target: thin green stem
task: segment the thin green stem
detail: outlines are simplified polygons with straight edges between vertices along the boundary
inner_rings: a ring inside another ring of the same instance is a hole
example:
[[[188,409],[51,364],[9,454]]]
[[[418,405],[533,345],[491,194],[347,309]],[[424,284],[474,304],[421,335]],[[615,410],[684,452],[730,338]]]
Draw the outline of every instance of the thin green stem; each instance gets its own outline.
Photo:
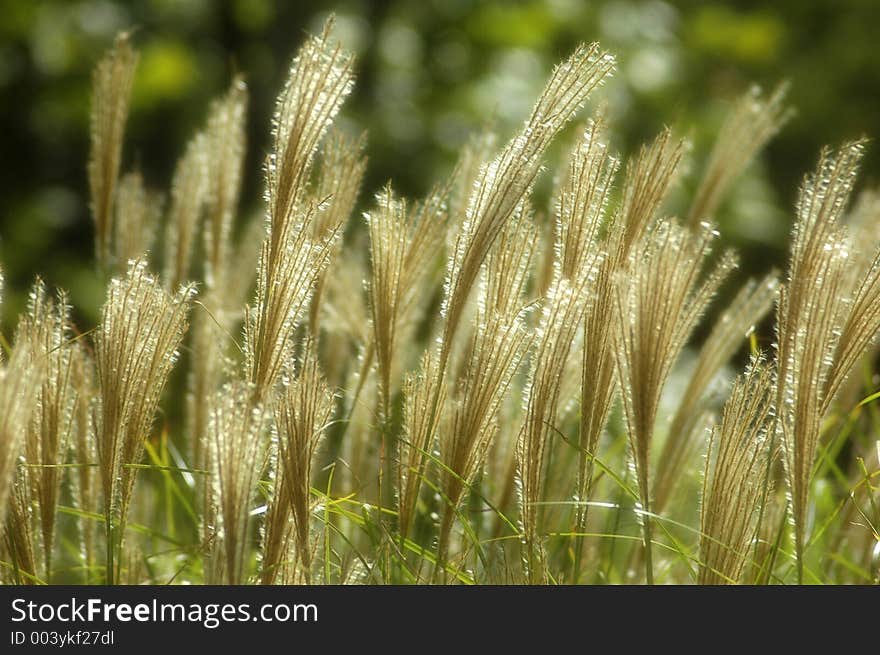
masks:
[[[642,516],[643,522],[643,528],[645,555],[645,577],[647,585],[654,585],[653,575],[652,538],[653,527],[652,523],[652,519],[647,513]]]

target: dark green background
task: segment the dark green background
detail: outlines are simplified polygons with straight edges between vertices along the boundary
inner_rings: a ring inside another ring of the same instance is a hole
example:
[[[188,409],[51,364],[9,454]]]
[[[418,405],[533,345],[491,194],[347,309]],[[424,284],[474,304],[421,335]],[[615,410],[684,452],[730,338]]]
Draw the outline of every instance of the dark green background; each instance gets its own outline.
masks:
[[[506,137],[526,115],[551,66],[582,40],[597,40],[620,57],[617,77],[600,94],[610,101],[615,147],[626,152],[669,123],[695,143],[682,190],[691,189],[728,103],[755,82],[769,88],[785,78],[791,82],[790,100],[799,112],[741,180],[718,218],[725,237],[743,253],[746,271],[782,266],[792,204],[801,176],[814,165],[820,146],[856,137],[880,135],[880,66],[876,58],[880,13],[876,0],[697,3],[553,0],[538,2],[471,2],[464,0],[285,2],[258,0],[19,1],[0,0],[0,148],[0,259],[9,279],[5,319],[21,308],[23,293],[36,273],[70,290],[83,322],[92,323],[103,295],[92,266],[92,230],[87,208],[88,101],[91,69],[118,30],[136,27],[135,42],[141,54],[122,169],[140,166],[152,188],[167,188],[174,162],[203,118],[209,101],[224,90],[234,70],[245,73],[251,90],[244,212],[260,211],[261,171],[273,102],[290,59],[306,31],[317,32],[329,10],[337,13],[339,39],[358,54],[357,85],[341,117],[350,130],[369,129],[369,169],[362,202],[389,178],[405,195],[420,195],[449,168],[466,136],[492,119]],[[861,184],[872,182],[880,171],[880,151],[870,146]]]

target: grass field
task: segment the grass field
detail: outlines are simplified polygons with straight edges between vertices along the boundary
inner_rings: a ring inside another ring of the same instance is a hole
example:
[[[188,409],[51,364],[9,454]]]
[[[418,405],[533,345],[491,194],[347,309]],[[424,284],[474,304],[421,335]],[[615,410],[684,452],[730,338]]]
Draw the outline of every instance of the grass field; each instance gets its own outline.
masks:
[[[348,134],[334,123],[355,83],[355,59],[334,41],[332,19],[320,36],[308,37],[294,56],[271,123],[272,149],[262,163],[244,162],[247,85],[237,76],[186,145],[165,198],[124,165],[125,124],[139,56],[129,35],[121,34],[94,70],[88,172],[96,265],[107,286],[98,325],[77,325],[66,295],[37,281],[0,358],[0,579],[9,584],[83,583],[346,584],[572,584],[875,584],[880,582],[880,456],[876,335],[880,326],[880,190],[860,188],[857,175],[865,141],[828,147],[806,169],[792,218],[788,257],[762,278],[736,276],[738,253],[724,250],[712,219],[751,161],[790,117],[785,88],[750,91],[731,106],[706,164],[694,171],[683,126],[667,128],[632,154],[614,150],[614,110],[601,89],[619,63],[598,44],[582,45],[554,68],[518,134],[473,134],[454,169],[421,200],[404,199],[390,182],[379,190],[362,190],[369,136]],[[251,220],[238,209],[243,167],[263,164],[265,213]]]

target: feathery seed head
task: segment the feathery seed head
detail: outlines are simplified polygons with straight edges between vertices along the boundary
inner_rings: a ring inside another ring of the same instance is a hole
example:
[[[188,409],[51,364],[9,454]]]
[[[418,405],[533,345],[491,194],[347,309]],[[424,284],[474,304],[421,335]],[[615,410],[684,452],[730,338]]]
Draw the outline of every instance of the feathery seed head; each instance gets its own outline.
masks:
[[[58,503],[62,475],[60,467],[66,458],[68,441],[73,431],[74,411],[76,396],[72,378],[74,348],[69,342],[70,308],[64,293],[60,293],[56,302],[50,298],[42,281],[38,279],[30,293],[27,313],[19,325],[16,340],[31,340],[34,355],[42,360],[42,375],[36,394],[36,405],[25,439],[25,459],[30,466],[21,470],[22,482],[29,487],[27,494],[37,513],[44,575],[48,578],[51,571],[51,557],[54,543],[56,507]]]
[[[209,137],[201,131],[189,143],[184,154],[177,165],[172,182],[171,199],[164,243],[165,247],[164,278],[168,289],[175,289],[189,278],[194,243],[209,189]]]
[[[774,370],[760,358],[753,358],[745,373],[737,379],[723,412],[721,423],[713,428],[704,477],[704,484],[701,504],[700,557],[699,584],[739,583],[749,559],[749,551],[757,528],[756,517],[763,486],[762,481],[767,468],[767,459],[770,455],[768,444],[774,417],[773,401],[774,387]]]
[[[861,257],[862,264],[851,262],[852,246],[842,222],[864,148],[864,140],[843,145],[838,151],[823,150],[816,171],[805,178],[796,206],[797,219],[795,224],[788,279],[781,292],[777,310],[779,423],[795,528],[795,544],[800,568],[806,535],[806,517],[810,484],[819,442],[822,421],[840,387],[853,367],[880,330],[880,249],[870,258]]]
[[[738,100],[721,128],[688,213],[688,222],[693,224],[701,220],[706,220],[714,215],[723,197],[754,156],[781,128],[793,116],[793,110],[785,105],[788,84],[779,84],[768,98],[764,98],[761,88],[754,86]]]
[[[131,46],[128,33],[122,33],[117,36],[113,47],[98,64],[93,74],[91,100],[91,144],[88,171],[92,215],[95,225],[96,254],[100,265],[107,265],[110,256],[113,210],[120,165],[125,125],[127,118],[131,92],[138,55]]]
[[[419,373],[408,375],[404,385],[405,407],[404,436],[400,441],[398,453],[398,508],[400,532],[406,537],[412,523],[422,481],[426,472],[429,454],[433,449],[433,441],[443,417],[441,412],[431,412],[431,404],[435,396],[439,397],[439,407],[444,407],[446,400],[446,386],[441,384],[437,369],[437,358],[435,350],[429,348],[423,355]]]
[[[742,345],[744,339],[771,308],[778,295],[779,283],[777,272],[772,272],[760,280],[751,279],[745,283],[729,305],[716,320],[698,355],[696,363],[671,422],[668,436],[659,459],[654,494],[654,508],[656,512],[662,511],[686,462],[699,441],[698,418],[703,412],[708,389],[724,365]]]
[[[106,514],[118,517],[123,524],[133,488],[136,470],[125,465],[139,463],[143,449],[143,441],[149,434],[161,394],[170,372],[176,361],[178,349],[187,327],[187,314],[195,289],[191,286],[180,287],[173,295],[166,291],[148,271],[145,259],[131,261],[126,276],[114,278],[110,281],[95,340],[96,363],[100,402],[97,411],[97,447]]]
[[[443,312],[446,321],[441,356],[441,370],[445,367],[451,341],[456,331],[466,302],[483,262],[506,222],[529,192],[540,169],[542,156],[552,139],[577,113],[592,90],[606,79],[614,69],[614,58],[596,44],[579,46],[569,58],[555,68],[524,127],[492,161],[483,166],[475,184],[454,249],[447,275]]]
[[[406,221],[407,212],[405,203],[393,195],[390,185],[377,195],[377,209],[365,215],[369,227],[371,260],[371,277],[369,291],[373,333],[380,376],[380,390],[386,403],[392,394],[391,383],[395,335],[397,329],[401,296],[402,277],[408,237]]]
[[[587,127],[571,156],[558,200],[557,215],[561,271],[562,276],[569,279],[577,278],[590,267],[588,262],[599,250],[597,244],[599,233],[603,223],[611,189],[611,184],[619,166],[619,160],[608,153],[607,139],[604,113],[599,113]]]
[[[311,36],[299,50],[290,67],[289,74],[277,102],[272,131],[274,146],[267,165],[267,195],[269,199],[271,229],[276,232],[286,232],[285,225],[291,223],[305,192],[314,154],[320,140],[331,124],[343,101],[353,86],[353,56],[331,42],[331,34],[334,21],[332,16],[325,24],[321,37]]]
[[[245,323],[246,367],[248,380],[254,384],[257,397],[262,398],[274,387],[285,364],[290,358],[291,337],[334,249],[334,243],[340,232],[338,226],[315,242],[311,238],[314,222],[324,208],[304,202],[314,154],[320,140],[327,130],[352,86],[353,57],[329,41],[333,18],[327,21],[322,37],[310,37],[293,60],[288,78],[278,100],[273,126],[273,151],[267,166],[268,233],[261,249],[255,306],[248,309]]]
[[[649,510],[648,457],[661,394],[670,372],[689,336],[718,287],[735,265],[735,257],[727,252],[708,274],[703,275],[704,266],[717,232],[708,224],[702,224],[696,234],[670,220],[661,222],[644,237],[640,245],[631,253],[627,268],[619,273],[616,303],[619,325],[615,349],[628,429],[637,470],[643,503]]]
[[[125,175],[120,179],[116,194],[113,242],[113,261],[118,273],[124,273],[129,260],[144,256],[150,249],[155,237],[163,203],[162,194],[146,190],[141,172],[135,171]]]
[[[504,227],[503,236],[494,246],[486,264],[486,282],[483,286],[473,332],[467,346],[452,398],[451,427],[441,431],[439,443],[441,460],[448,470],[444,470],[441,487],[449,502],[448,517],[461,500],[463,493],[480,471],[491,443],[498,430],[498,416],[514,377],[530,346],[533,337],[526,328],[523,296],[524,286],[530,271],[529,265],[532,243],[528,235],[534,231],[529,214],[521,209],[518,218]]]
[[[213,103],[210,109],[205,134],[206,175],[205,188],[206,217],[204,234],[205,256],[205,280],[209,288],[222,288],[230,275],[231,235],[240,194],[245,153],[245,133],[248,99],[247,86],[241,76],[236,76],[225,95]]]
[[[275,406],[275,422],[278,432],[278,470],[284,479],[287,496],[283,499],[275,499],[288,503],[293,521],[297,556],[301,567],[301,574],[307,582],[311,578],[311,546],[309,541],[311,506],[311,494],[312,468],[316,453],[331,418],[334,406],[334,395],[327,385],[320,368],[313,341],[308,341],[304,344],[298,372],[290,371],[291,375],[284,380],[280,397]]]
[[[545,452],[552,431],[555,427],[559,410],[560,395],[565,375],[567,361],[577,334],[581,329],[583,318],[590,299],[588,291],[595,275],[595,271],[582,271],[580,280],[570,280],[565,277],[558,279],[549,291],[535,335],[535,346],[527,385],[524,391],[524,419],[517,441],[517,469],[520,485],[521,519],[527,546],[531,548],[540,547],[535,541],[538,533],[538,503],[543,496],[545,465]]]
[[[0,366],[0,525],[3,524],[18,461],[22,451],[23,440],[28,431],[28,427],[34,408],[41,375],[40,360],[33,351],[30,338],[16,343],[5,365]]]
[[[209,416],[207,441],[211,450],[210,461],[217,523],[215,537],[219,543],[215,545],[222,553],[223,581],[227,584],[241,584],[246,581],[245,567],[249,553],[249,530],[251,506],[260,472],[266,463],[266,442],[264,433],[268,417],[261,405],[252,403],[253,390],[245,383],[236,381],[226,384],[213,398]]]
[[[623,190],[623,196],[618,215],[614,217],[614,223],[610,228],[610,242],[609,247],[616,246],[618,258],[622,266],[635,245],[649,228],[668,192],[675,178],[677,170],[686,146],[684,140],[674,141],[671,130],[667,128],[661,132],[649,146],[643,145],[639,150],[638,155],[627,164]]]

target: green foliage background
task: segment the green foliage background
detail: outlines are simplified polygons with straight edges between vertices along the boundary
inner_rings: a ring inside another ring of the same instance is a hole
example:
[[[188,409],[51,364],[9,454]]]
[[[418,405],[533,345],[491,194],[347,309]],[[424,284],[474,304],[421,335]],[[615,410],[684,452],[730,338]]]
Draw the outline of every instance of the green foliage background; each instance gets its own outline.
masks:
[[[357,86],[342,119],[352,131],[369,130],[369,163],[364,198],[391,178],[403,195],[420,195],[451,166],[468,135],[491,120],[505,135],[525,117],[551,66],[581,41],[597,40],[620,57],[618,74],[602,95],[609,100],[617,148],[627,152],[666,124],[679,125],[694,142],[693,170],[698,172],[729,102],[755,82],[770,88],[783,79],[791,81],[790,102],[799,112],[739,183],[719,218],[723,234],[743,255],[745,273],[782,265],[795,192],[803,174],[814,166],[820,147],[859,135],[880,135],[880,68],[876,61],[879,8],[875,0],[748,2],[663,2],[551,0],[523,2],[478,2],[467,0],[318,1],[212,0],[0,0],[0,258],[7,273],[10,297],[4,317],[8,328],[35,273],[69,290],[83,325],[93,325],[104,294],[92,264],[92,233],[87,204],[88,103],[91,69],[117,31],[132,28],[141,54],[122,169],[140,166],[150,186],[164,190],[189,136],[202,122],[210,99],[221,93],[236,70],[245,73],[251,92],[244,211],[261,211],[261,161],[267,150],[269,117],[289,60],[305,31],[316,32],[329,11],[337,13],[339,38],[358,55]],[[870,147],[861,184],[875,182],[880,171],[880,149]]]

